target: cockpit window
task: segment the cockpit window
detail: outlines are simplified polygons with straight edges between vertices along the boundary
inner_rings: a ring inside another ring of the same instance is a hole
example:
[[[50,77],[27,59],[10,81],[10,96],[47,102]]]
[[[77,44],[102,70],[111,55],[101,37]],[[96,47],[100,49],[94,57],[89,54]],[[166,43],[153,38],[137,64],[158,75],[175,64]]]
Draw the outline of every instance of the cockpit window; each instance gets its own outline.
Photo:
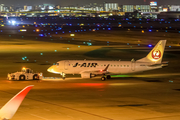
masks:
[[[59,63],[56,63],[57,66],[59,66]]]

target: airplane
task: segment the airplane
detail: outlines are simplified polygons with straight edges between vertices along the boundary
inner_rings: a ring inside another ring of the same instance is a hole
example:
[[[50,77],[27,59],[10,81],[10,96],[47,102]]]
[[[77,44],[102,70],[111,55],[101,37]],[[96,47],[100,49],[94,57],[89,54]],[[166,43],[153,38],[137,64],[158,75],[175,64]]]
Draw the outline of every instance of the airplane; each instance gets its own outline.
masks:
[[[168,65],[168,62],[162,62],[164,51],[166,44],[166,40],[160,40],[156,45],[149,53],[146,57],[143,58],[136,61],[133,59],[130,61],[107,61],[87,60],[64,60],[57,62],[57,64],[50,67],[46,70],[49,72],[62,75],[63,79],[65,79],[65,75],[68,74],[81,74],[81,78],[90,78],[94,77],[98,75],[102,75],[101,80],[104,81],[107,79],[111,79],[111,75],[127,74],[139,72],[161,68]]]
[[[28,86],[26,87],[17,94],[3,106],[0,110],[0,120],[8,120],[12,118],[18,109],[20,105],[29,91],[32,89],[33,85]]]

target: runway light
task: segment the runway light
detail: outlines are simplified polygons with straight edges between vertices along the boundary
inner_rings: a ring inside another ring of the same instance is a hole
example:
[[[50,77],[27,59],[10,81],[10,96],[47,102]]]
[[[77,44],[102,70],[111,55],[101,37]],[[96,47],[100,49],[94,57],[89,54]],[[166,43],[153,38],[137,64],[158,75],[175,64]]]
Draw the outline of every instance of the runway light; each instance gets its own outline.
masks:
[[[75,34],[70,34],[70,36],[75,36]]]
[[[172,47],[170,46],[169,46],[170,48]]]
[[[57,50],[54,51],[57,52]]]
[[[80,48],[80,46],[77,47]]]
[[[142,33],[144,33],[144,30],[142,30]]]
[[[152,47],[152,45],[150,44],[147,46]]]
[[[126,44],[129,45],[129,43]]]
[[[92,46],[92,43],[87,42],[88,46]]]
[[[36,29],[36,32],[39,32],[39,29]]]
[[[149,30],[149,32],[152,32],[152,30]]]
[[[68,50],[70,49],[68,48],[67,48]]]
[[[43,53],[40,53],[40,55],[43,55]]]
[[[25,29],[20,29],[21,32],[28,31]]]

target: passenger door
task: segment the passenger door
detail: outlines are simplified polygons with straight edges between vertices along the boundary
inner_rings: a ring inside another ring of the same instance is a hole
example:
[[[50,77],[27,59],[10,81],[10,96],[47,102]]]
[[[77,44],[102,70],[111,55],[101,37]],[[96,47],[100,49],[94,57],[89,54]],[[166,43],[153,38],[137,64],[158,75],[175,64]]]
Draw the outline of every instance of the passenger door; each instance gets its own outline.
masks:
[[[131,70],[134,71],[135,71],[135,61],[132,61],[131,64]]]
[[[69,61],[65,61],[64,65],[64,69],[67,70],[68,70],[69,65]]]

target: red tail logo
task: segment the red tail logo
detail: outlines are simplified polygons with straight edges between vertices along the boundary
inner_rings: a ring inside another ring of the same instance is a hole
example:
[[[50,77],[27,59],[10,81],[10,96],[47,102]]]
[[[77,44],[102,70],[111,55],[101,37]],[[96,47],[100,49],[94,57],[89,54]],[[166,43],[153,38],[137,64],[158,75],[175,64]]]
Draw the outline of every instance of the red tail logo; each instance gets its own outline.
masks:
[[[153,50],[152,53],[152,58],[156,60],[159,60],[157,59],[161,58],[161,54],[160,50]]]

